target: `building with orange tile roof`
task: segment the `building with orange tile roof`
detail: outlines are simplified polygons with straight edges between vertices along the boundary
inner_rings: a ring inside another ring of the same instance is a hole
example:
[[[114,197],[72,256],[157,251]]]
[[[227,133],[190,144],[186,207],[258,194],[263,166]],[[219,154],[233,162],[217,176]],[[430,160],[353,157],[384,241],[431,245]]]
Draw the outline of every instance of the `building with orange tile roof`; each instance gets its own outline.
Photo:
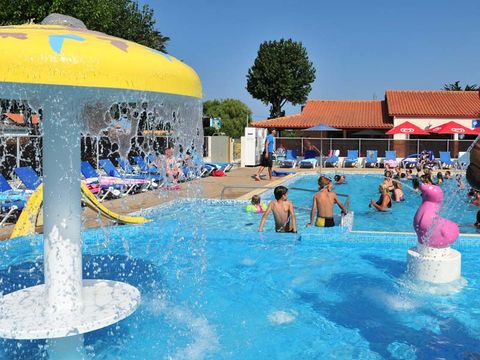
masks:
[[[33,129],[33,125],[39,125],[39,116],[36,114],[32,114],[29,120],[26,122],[24,115],[19,113],[4,113],[0,115],[0,135],[4,136],[11,135],[27,135]]]
[[[284,129],[304,129],[321,124],[325,124],[343,130],[342,137],[350,137],[360,130],[371,129],[387,131],[405,121],[409,121],[423,129],[428,129],[450,121],[455,121],[469,128],[473,128],[473,121],[480,119],[480,93],[476,91],[421,91],[399,90],[387,90],[385,96],[385,100],[309,100],[303,108],[301,113],[274,119],[265,120],[253,123],[253,127]],[[405,134],[395,135],[394,139],[407,139]],[[339,136],[335,133],[331,133],[332,136]]]
[[[389,115],[393,117],[404,118],[408,117],[425,118],[449,118],[465,119],[480,118],[480,93],[477,91],[411,91],[387,90],[385,96],[388,106]]]
[[[387,130],[393,127],[392,119],[389,117],[385,101],[377,100],[309,100],[303,108],[301,114],[287,116],[279,118],[266,120],[253,123],[252,127],[259,127],[283,129],[304,129],[315,126],[319,124],[323,124],[344,130],[357,131],[367,128],[372,129],[383,129]]]

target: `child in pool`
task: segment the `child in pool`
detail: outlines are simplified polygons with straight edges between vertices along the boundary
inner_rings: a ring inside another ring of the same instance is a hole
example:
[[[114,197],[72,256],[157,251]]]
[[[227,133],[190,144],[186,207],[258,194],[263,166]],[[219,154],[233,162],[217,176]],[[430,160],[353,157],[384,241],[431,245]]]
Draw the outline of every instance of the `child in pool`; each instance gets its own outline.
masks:
[[[250,204],[246,206],[246,211],[249,212],[254,212],[261,213],[266,211],[267,210],[267,206],[265,203],[261,203],[261,199],[259,195],[253,195],[251,199],[251,204]]]
[[[438,172],[437,175],[437,185],[439,185],[443,184],[444,180],[442,172]]]
[[[336,175],[334,176],[335,184],[337,184],[338,185],[346,183],[346,179],[344,175]]]
[[[277,186],[274,191],[275,200],[271,201],[267,209],[264,213],[261,220],[259,227],[259,232],[263,231],[264,224],[270,212],[273,212],[275,223],[275,228],[276,232],[297,232],[296,222],[296,218],[294,212],[293,204],[288,200],[288,189],[283,186]]]
[[[406,200],[404,198],[404,196],[403,187],[401,183],[397,181],[392,185],[394,185],[394,189],[393,193],[394,201],[398,202]]]

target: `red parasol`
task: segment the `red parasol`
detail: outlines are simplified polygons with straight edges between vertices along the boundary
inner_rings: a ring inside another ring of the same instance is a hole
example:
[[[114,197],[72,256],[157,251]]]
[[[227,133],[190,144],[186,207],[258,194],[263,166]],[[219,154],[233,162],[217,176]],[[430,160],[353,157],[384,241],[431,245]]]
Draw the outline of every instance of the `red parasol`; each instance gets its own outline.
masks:
[[[403,123],[394,127],[387,132],[385,133],[388,135],[398,134],[413,135],[429,135],[428,131],[424,130],[417,126],[407,121]]]
[[[437,126],[429,130],[431,133],[444,134],[478,134],[478,132],[469,128],[466,127],[453,121],[451,121],[446,123],[439,126]]]

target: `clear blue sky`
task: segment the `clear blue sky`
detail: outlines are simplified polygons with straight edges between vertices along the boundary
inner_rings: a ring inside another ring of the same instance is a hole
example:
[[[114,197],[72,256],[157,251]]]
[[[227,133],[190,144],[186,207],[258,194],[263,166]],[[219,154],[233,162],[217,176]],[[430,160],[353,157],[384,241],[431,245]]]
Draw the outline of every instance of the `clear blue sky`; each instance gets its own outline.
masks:
[[[480,0],[344,0],[340,1],[306,0],[141,0],[140,4],[148,3],[154,10],[158,29],[172,40],[167,45],[168,52],[196,69],[203,83],[204,99],[231,98],[240,99],[252,109],[255,121],[268,117],[268,107],[252,97],[245,89],[247,72],[254,62],[259,46],[263,41],[287,38],[303,42],[316,69],[316,80],[308,99],[362,99],[383,98],[386,89],[440,89],[444,84],[459,80],[463,83],[480,83]],[[286,106],[286,114],[299,113],[300,107]]]

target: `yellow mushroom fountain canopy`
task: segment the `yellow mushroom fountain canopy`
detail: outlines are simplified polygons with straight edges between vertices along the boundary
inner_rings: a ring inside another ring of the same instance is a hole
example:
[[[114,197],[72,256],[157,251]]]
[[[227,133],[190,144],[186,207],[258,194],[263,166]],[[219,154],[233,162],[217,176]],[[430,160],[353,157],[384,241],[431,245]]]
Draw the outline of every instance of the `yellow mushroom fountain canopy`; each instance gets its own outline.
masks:
[[[0,53],[4,54],[0,59],[0,97],[4,99],[19,99],[28,101],[33,108],[42,108],[45,101],[52,100],[58,90],[76,100],[69,106],[81,105],[79,120],[83,120],[82,132],[96,134],[110,125],[117,129],[119,119],[107,114],[112,104],[125,103],[136,103],[137,108],[144,107],[155,119],[164,123],[195,119],[195,124],[191,124],[178,134],[189,139],[201,136],[201,100],[202,92],[200,80],[194,70],[182,62],[169,55],[129,41],[86,29],[81,21],[71,18],[81,25],[53,25],[48,23],[44,25],[25,25],[0,27]],[[122,119],[125,125],[125,119],[131,120],[129,116]]]
[[[200,81],[193,69],[171,56],[132,42],[82,28],[75,28],[56,25],[23,25],[0,27],[0,51],[3,55],[0,59],[1,72],[0,77],[1,82],[60,85],[102,88],[123,89],[158,92],[200,98],[202,94]]]

